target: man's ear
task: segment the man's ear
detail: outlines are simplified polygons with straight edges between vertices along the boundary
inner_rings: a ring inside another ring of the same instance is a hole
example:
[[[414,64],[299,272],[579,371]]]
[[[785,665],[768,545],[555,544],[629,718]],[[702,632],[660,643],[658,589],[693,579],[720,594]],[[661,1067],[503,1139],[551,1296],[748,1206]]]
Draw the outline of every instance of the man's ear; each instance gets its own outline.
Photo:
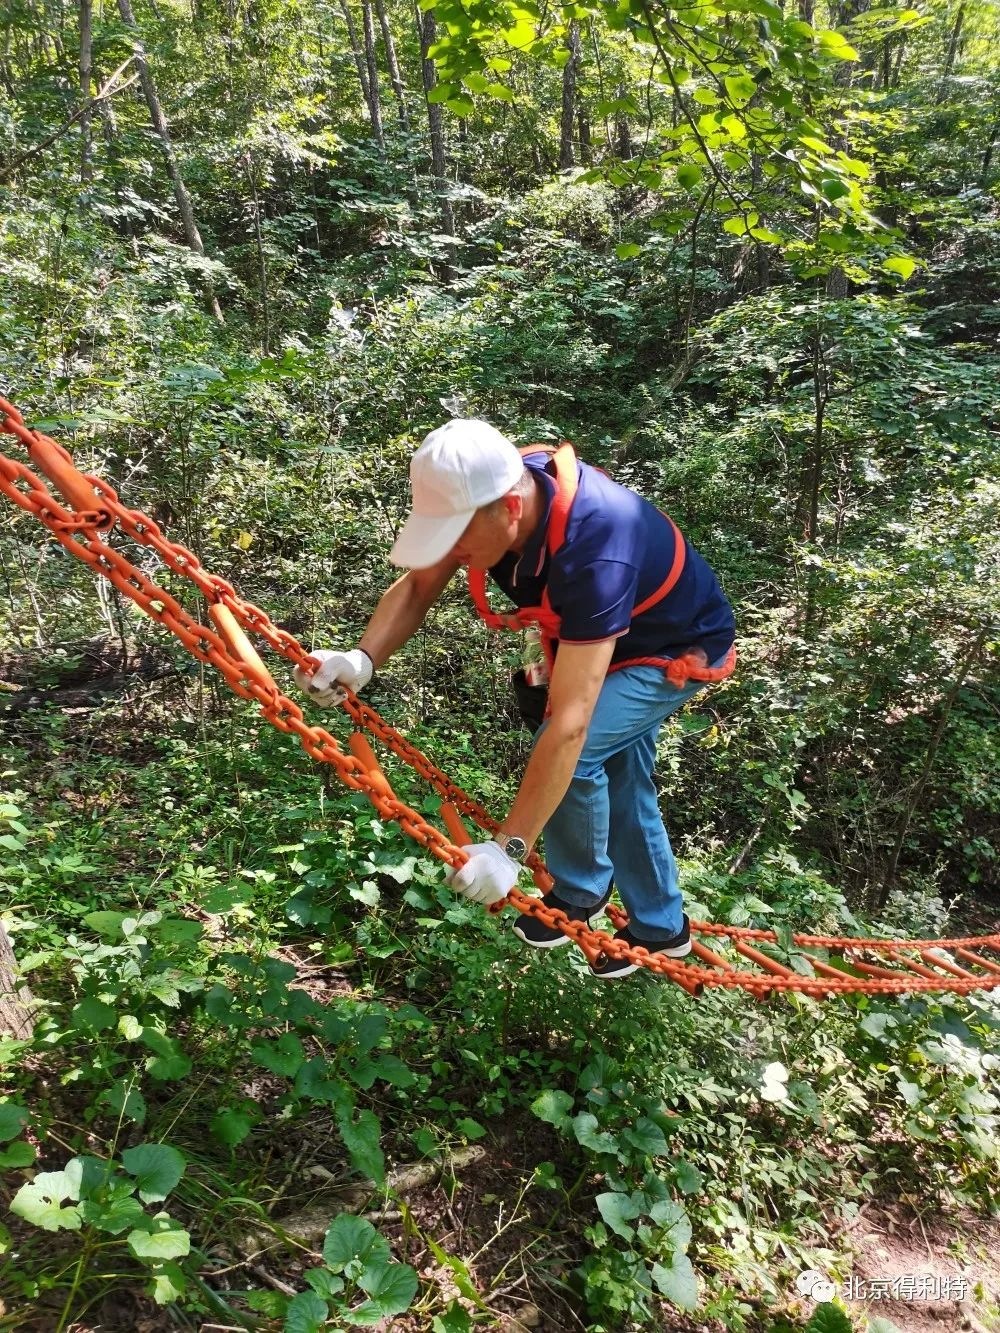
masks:
[[[508,518],[513,522],[519,521],[523,514],[524,507],[523,498],[519,492],[515,490],[508,493],[503,497]]]

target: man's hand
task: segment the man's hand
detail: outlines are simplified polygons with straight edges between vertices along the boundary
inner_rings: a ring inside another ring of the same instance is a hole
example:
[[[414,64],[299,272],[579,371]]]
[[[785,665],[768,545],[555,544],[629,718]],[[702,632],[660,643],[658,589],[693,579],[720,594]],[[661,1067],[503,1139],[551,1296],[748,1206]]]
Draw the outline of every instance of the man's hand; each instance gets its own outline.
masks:
[[[363,650],[357,649],[346,652],[327,650],[313,650],[309,655],[320,663],[311,676],[299,668],[292,674],[296,685],[315,703],[324,708],[339,705],[346,697],[345,686],[357,694],[370,682],[374,668],[370,657]]]
[[[452,870],[448,876],[449,885],[468,900],[488,906],[505,899],[515,884],[521,867],[509,858],[496,842],[490,841],[484,843],[467,845],[462,848],[469,856],[467,863],[457,870]]]

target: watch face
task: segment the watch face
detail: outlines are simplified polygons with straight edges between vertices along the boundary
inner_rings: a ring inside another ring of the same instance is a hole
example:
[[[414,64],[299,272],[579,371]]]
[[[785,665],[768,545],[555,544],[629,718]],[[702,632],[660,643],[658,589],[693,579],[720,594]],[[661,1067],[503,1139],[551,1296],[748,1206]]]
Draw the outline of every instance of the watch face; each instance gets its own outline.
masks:
[[[527,845],[524,840],[518,837],[511,836],[507,840],[505,850],[508,857],[516,862],[522,862],[527,854]]]

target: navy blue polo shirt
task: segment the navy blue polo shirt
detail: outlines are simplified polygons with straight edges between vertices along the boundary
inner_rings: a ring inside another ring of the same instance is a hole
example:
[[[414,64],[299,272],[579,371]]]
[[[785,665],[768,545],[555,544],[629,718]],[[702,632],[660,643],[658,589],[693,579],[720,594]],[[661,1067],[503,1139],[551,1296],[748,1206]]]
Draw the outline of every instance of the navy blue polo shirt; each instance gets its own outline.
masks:
[[[711,664],[724,656],[735,639],[734,613],[708,563],[687,542],[683,573],[669,594],[633,620],[632,611],[663,584],[672,566],[675,548],[674,528],[654,505],[587,464],[578,462],[578,488],[570,513],[565,542],[553,560],[548,551],[547,534],[556,483],[546,470],[550,456],[541,453],[525,456],[525,464],[545,490],[545,513],[520,554],[510,551],[488,572],[518,607],[539,606],[546,586],[551,607],[561,618],[560,643],[584,643],[617,638],[611,664],[643,656],[676,657],[692,647],[703,647]]]

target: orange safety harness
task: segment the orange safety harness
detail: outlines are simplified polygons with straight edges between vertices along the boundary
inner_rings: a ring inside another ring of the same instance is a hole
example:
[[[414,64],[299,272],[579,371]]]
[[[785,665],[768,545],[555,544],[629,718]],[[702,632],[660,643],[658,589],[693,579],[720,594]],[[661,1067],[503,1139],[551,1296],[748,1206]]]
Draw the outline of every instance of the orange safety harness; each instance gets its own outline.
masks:
[[[562,620],[551,605],[547,586],[543,589],[541,605],[519,608],[515,613],[499,614],[491,610],[486,597],[486,570],[470,568],[467,573],[468,590],[479,615],[491,630],[538,628],[551,674]],[[546,452],[553,468],[556,484],[546,535],[546,543],[550,559],[554,558],[565,543],[568,524],[578,488],[577,456],[571,443],[565,442],[558,447],[537,445],[521,448],[522,457]],[[715,668],[705,665],[693,650],[673,658],[650,656],[630,658],[611,664],[607,674],[632,666],[661,667],[674,688],[681,689],[690,681],[718,682],[732,675],[736,662],[735,648],[731,647],[723,663]],[[683,573],[686,554],[685,540],[673,520],[663,512],[664,521],[671,527],[674,543],[673,560],[664,580],[654,592],[634,607],[630,618],[636,619],[669,596]]]
[[[235,693],[260,705],[263,717],[280,731],[295,734],[310,757],[333,766],[344,784],[366,795],[381,819],[395,821],[405,833],[442,862],[457,868],[468,859],[462,848],[471,841],[458,811],[492,835],[499,824],[374,710],[349,692],[342,706],[357,727],[367,729],[423,777],[442,798],[441,812],[448,836],[397,797],[360,729],[351,735],[347,754],[329,730],[306,722],[301,707],[281,691],[247,636],[253,632],[291,663],[310,671],[316,664],[292,635],[274,625],[265,612],[240,598],[227,581],[206,571],[192,551],[168,539],[148,515],[126,507],[105,480],[78,471],[69,453],[49,437],[28,428],[18,410],[0,396],[0,430],[16,437],[36,469],[0,453],[0,491],[13,505],[41,521],[60,544],[174,634],[196,659],[215,668]],[[1000,934],[942,940],[871,939],[794,934],[791,942],[806,955],[813,974],[804,976],[766,950],[788,949],[788,941],[767,930],[692,920],[692,953],[688,962],[665,957],[593,929],[515,887],[505,903],[565,933],[592,962],[602,955],[628,960],[674,982],[696,998],[707,988],[742,988],[757,999],[789,990],[812,996],[952,991],[962,993],[1000,988],[1000,960],[984,956],[985,949],[1000,954]],[[194,585],[204,596],[212,624],[203,624],[110,543],[116,533],[155,551],[165,566]],[[552,882],[537,854],[528,861],[538,887],[546,890]],[[617,929],[627,924],[628,917],[613,906],[607,914]],[[740,966],[704,941],[732,949]],[[48,479],[66,502],[62,504],[38,473]],[[828,961],[811,951],[831,951]]]

